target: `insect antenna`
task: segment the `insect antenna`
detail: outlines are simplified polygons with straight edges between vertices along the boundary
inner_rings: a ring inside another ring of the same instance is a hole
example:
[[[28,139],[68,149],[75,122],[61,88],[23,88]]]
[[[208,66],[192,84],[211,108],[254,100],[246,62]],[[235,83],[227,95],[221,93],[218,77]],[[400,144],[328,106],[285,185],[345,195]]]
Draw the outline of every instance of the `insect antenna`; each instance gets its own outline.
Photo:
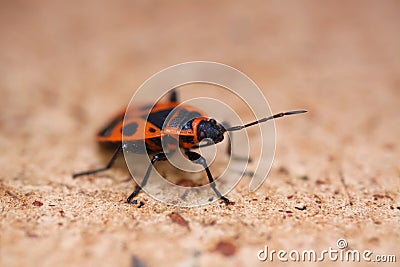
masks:
[[[299,114],[307,112],[307,110],[293,110],[295,111],[291,111],[279,113],[253,122],[243,125],[236,126],[226,129],[226,131],[231,131],[229,132],[241,130],[248,127],[265,122],[269,120],[275,119],[278,118],[289,115]]]

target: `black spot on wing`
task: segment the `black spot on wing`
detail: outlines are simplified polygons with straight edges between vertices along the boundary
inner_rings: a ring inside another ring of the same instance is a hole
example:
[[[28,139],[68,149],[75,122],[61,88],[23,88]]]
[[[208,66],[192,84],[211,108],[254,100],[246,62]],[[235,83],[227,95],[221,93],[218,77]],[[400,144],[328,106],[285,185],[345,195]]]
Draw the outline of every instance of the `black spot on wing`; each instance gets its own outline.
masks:
[[[192,136],[180,136],[180,138],[181,142],[185,143],[194,144],[194,137]]]
[[[178,116],[171,120],[171,121],[169,124],[170,127],[179,128],[186,130],[192,129],[192,123],[194,118],[202,116],[201,115],[201,114],[197,112],[191,112],[183,109],[179,112]]]
[[[187,122],[185,124],[182,128],[182,130],[192,130],[193,128],[192,124],[194,119],[192,119]]]
[[[151,123],[160,129],[162,129],[162,127],[165,121],[170,113],[173,109],[164,109],[166,110],[162,110],[155,112],[153,112],[147,115],[147,114],[141,117]]]
[[[159,138],[150,138],[149,140],[155,145],[161,147],[161,139]]]
[[[125,136],[131,136],[136,133],[138,126],[139,125],[135,122],[128,124],[123,127],[122,130],[122,134]]]
[[[111,122],[104,128],[100,131],[99,131],[98,135],[102,137],[106,137],[110,136],[113,130],[123,119],[123,117],[118,117]]]
[[[152,133],[156,132],[156,128],[155,130],[152,126],[151,128],[150,126],[149,131]]]

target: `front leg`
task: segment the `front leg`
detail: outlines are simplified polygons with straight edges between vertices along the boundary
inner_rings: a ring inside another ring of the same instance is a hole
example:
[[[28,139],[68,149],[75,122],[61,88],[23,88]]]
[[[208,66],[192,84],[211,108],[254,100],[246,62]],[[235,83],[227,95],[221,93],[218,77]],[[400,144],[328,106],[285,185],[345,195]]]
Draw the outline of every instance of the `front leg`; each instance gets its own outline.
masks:
[[[229,199],[223,196],[216,187],[215,182],[211,173],[207,165],[205,158],[201,156],[201,155],[197,153],[192,151],[186,150],[185,153],[190,161],[191,161],[196,164],[202,165],[204,168],[207,174],[210,184],[211,187],[219,198],[221,198],[227,205],[231,203],[230,202]]]
[[[159,153],[155,155],[154,155],[149,165],[143,180],[140,185],[139,184],[136,188],[127,199],[127,200],[128,203],[132,203],[132,199],[136,196],[147,183],[148,180],[152,169],[154,164],[158,161],[168,160],[167,159],[167,155],[164,153]]]
[[[233,134],[234,133],[227,134],[228,140],[228,144],[226,154],[234,160],[242,161],[250,163],[252,160],[251,158],[247,157],[243,157],[238,155],[234,155],[232,152]],[[225,129],[231,128],[231,126],[229,122],[224,121],[222,124]]]

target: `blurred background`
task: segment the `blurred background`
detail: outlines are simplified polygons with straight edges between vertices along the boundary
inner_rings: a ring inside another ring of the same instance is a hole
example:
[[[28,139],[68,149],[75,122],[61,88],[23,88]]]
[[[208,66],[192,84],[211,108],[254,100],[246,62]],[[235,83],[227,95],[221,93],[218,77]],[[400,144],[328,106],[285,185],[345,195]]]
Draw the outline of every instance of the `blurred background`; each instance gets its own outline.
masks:
[[[233,266],[254,265],[258,263],[255,254],[267,241],[278,249],[333,247],[338,238],[344,236],[356,247],[374,249],[383,253],[399,253],[400,166],[399,137],[400,71],[399,47],[400,5],[398,1],[252,1],[111,1],[0,1],[0,147],[2,151],[0,185],[2,207],[0,223],[0,262],[1,266],[39,265],[107,265],[116,263],[128,267],[134,254],[148,266],[155,266],[162,260],[176,266],[218,266],[226,261]],[[151,75],[169,66],[192,60],[206,60],[224,63],[242,71],[257,83],[270,103],[273,112],[300,108],[309,109],[308,115],[277,122],[277,153],[270,176],[258,192],[250,194],[245,183],[228,195],[237,201],[235,206],[228,208],[216,205],[199,210],[180,211],[189,223],[191,231],[172,222],[167,215],[175,209],[159,204],[142,193],[146,205],[141,209],[132,208],[122,202],[134,186],[123,167],[106,173],[102,179],[88,178],[77,182],[69,178],[71,173],[104,163],[110,155],[98,150],[93,136],[115,111],[127,104],[134,91]],[[221,239],[232,245],[229,254],[219,248]],[[291,209],[300,202],[308,206],[305,211]],[[296,216],[285,214],[287,208]],[[36,200],[44,205],[32,205]]]

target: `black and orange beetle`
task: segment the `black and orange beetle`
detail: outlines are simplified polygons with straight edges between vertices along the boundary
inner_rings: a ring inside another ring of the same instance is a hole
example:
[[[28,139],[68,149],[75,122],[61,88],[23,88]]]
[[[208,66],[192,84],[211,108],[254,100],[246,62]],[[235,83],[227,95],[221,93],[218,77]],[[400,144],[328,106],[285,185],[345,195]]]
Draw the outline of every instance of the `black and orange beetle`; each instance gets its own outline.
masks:
[[[225,124],[218,123],[215,119],[210,118],[202,111],[194,107],[187,105],[179,105],[176,90],[172,90],[168,102],[160,102],[154,105],[146,105],[125,111],[125,109],[112,119],[96,136],[97,142],[116,144],[117,148],[107,165],[101,168],[86,171],[73,174],[73,178],[84,175],[93,174],[110,169],[115,161],[118,155],[123,149],[127,149],[131,152],[136,153],[147,153],[152,156],[151,163],[141,184],[140,183],[127,199],[127,203],[131,203],[133,199],[146,184],[153,166],[158,161],[167,160],[167,152],[163,150],[162,140],[169,139],[174,141],[167,145],[169,152],[180,148],[191,162],[203,166],[209,179],[210,185],[218,197],[222,199],[226,204],[230,203],[229,199],[222,195],[215,186],[214,179],[207,165],[205,158],[198,153],[191,150],[218,143],[224,140],[224,133],[241,130],[247,127],[285,116],[307,112],[306,110],[298,110],[280,113],[240,126],[229,127]],[[210,141],[200,144],[201,140],[207,140]],[[230,146],[228,146],[228,155],[231,151]],[[124,145],[122,145],[122,139],[124,139]]]

